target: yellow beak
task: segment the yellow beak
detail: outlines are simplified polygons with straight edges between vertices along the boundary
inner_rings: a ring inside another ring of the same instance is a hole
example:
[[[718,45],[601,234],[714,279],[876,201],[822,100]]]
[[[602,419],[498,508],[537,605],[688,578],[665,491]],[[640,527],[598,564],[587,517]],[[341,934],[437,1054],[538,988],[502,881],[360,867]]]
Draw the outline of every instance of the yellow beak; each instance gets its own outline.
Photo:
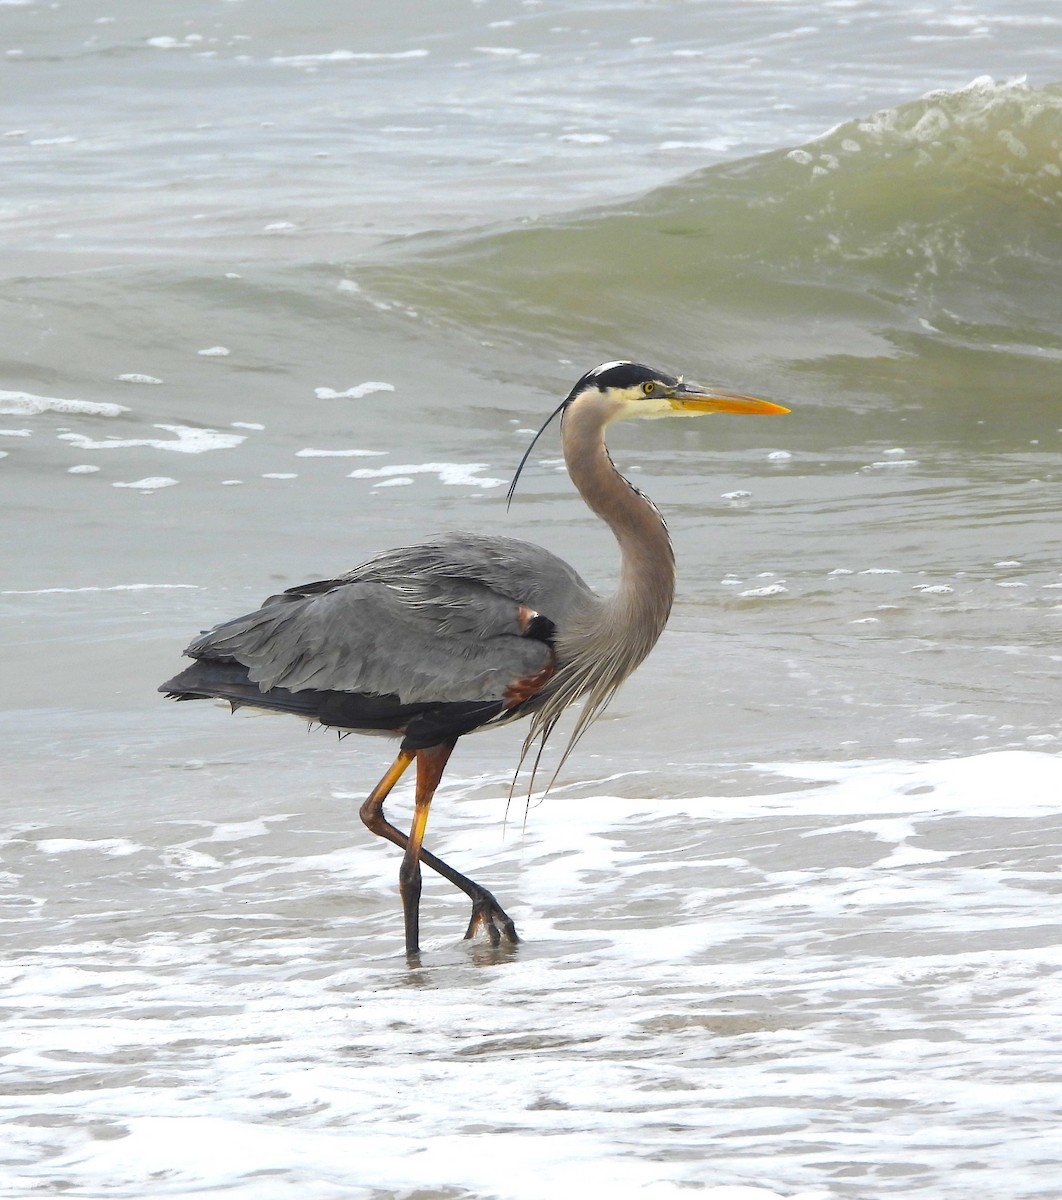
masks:
[[[721,389],[707,388],[691,382],[683,382],[669,398],[672,405],[678,410],[693,413],[720,412],[749,415],[777,415],[789,413],[788,408],[753,396]]]

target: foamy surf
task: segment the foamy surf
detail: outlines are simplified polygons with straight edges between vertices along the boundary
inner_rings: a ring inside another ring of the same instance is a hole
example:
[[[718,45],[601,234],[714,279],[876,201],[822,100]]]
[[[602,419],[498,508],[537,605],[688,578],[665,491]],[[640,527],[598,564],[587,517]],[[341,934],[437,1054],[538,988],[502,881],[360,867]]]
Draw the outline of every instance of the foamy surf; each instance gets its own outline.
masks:
[[[375,485],[380,487],[413,482],[409,477],[424,474],[436,476],[442,485],[490,489],[504,486],[505,480],[483,476],[479,473],[489,468],[489,463],[431,463],[393,464],[378,468],[360,468],[350,472],[349,478],[380,481]]]
[[[70,414],[84,416],[116,417],[129,411],[126,407],[115,403],[42,396],[24,392],[0,390],[0,413],[5,415],[34,416],[47,413]]]
[[[1048,1195],[1062,1160],[1056,1113],[1062,995],[1051,881],[1061,865],[1050,836],[1062,806],[1062,757],[1026,751],[926,762],[784,763],[755,768],[746,777],[775,785],[681,800],[560,790],[502,833],[505,786],[486,776],[448,779],[432,811],[433,848],[490,881],[515,915],[526,942],[510,954],[460,942],[465,901],[439,880],[427,879],[425,965],[411,975],[402,958],[394,880],[397,858],[354,827],[360,794],[338,794],[294,815],[290,795],[240,787],[219,822],[144,811],[118,835],[77,820],[19,828],[5,844],[15,899],[29,911],[59,859],[79,904],[38,918],[34,952],[14,955],[1,970],[20,1090],[7,1099],[11,1185],[30,1190],[58,1178],[69,1188],[137,1198],[164,1178],[172,1195],[287,1196],[311,1175],[319,1189],[357,1198],[431,1188],[517,1200],[582,1190],[589,1179],[630,1200],[700,1191],[718,1200],[837,1200],[885,1193],[901,1177],[906,1195],[946,1195],[961,1182],[1001,1195]],[[88,936],[119,891],[124,899],[118,940]],[[213,787],[221,765],[198,762],[180,789],[187,796]],[[1041,846],[1034,866],[1022,858],[1030,837]],[[491,1129],[482,1128],[483,1095],[490,1095]]]
[[[158,424],[157,428],[173,435],[169,438],[118,438],[94,439],[82,434],[71,432],[62,432],[57,435],[60,439],[70,443],[78,450],[113,450],[137,448],[148,448],[187,454],[197,454],[218,450],[234,449],[246,440],[246,435],[222,433],[216,430],[178,425]]]

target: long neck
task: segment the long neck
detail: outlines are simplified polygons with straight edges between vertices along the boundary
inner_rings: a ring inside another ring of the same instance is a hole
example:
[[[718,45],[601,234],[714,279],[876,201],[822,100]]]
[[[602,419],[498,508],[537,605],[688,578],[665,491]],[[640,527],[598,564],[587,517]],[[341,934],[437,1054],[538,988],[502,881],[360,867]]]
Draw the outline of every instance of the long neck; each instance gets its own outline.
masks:
[[[525,756],[537,738],[543,745],[566,707],[581,696],[586,700],[561,759],[561,766],[586,728],[600,714],[624,679],[640,664],[658,640],[671,609],[675,580],[674,559],[665,524],[654,506],[615,470],[604,444],[604,429],[615,412],[603,396],[581,392],[565,410],[562,425],[562,446],[569,475],[587,504],[613,531],[621,552],[620,582],[614,596],[583,605],[559,631],[556,646],[560,670],[541,693],[523,749]]]
[[[587,505],[611,528],[621,552],[620,582],[614,595],[606,600],[596,638],[601,649],[613,650],[621,643],[625,651],[624,675],[635,668],[655,644],[666,623],[673,600],[675,584],[675,561],[666,526],[657,509],[615,469],[605,447],[604,432],[610,414],[601,402],[582,397],[565,412],[562,429],[562,445],[568,472]]]

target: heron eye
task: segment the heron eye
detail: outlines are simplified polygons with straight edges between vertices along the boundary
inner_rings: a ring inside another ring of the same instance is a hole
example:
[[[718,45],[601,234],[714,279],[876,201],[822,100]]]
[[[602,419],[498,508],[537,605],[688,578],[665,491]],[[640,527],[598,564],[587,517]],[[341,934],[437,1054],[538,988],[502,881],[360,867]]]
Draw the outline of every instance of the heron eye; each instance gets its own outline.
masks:
[[[655,392],[656,384],[652,381],[643,383],[643,393],[647,396],[651,395]]]

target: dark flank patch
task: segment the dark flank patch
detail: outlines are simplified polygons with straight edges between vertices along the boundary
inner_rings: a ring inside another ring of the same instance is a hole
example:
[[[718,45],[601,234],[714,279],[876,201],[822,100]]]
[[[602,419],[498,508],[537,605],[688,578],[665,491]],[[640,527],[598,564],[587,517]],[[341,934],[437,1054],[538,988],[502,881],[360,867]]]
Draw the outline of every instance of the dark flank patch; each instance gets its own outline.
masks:
[[[541,614],[535,613],[527,623],[523,631],[523,636],[540,641],[552,647],[555,641],[556,633],[556,627],[553,621]]]
[[[239,706],[293,714],[325,726],[347,731],[388,732],[403,736],[402,749],[415,750],[450,742],[496,718],[506,706],[499,701],[403,704],[397,695],[379,695],[314,689],[290,690],[278,686],[264,692],[248,678],[247,668],[241,664],[200,660],[160,686],[159,691],[176,700],[219,699],[229,702],[234,712]]]

